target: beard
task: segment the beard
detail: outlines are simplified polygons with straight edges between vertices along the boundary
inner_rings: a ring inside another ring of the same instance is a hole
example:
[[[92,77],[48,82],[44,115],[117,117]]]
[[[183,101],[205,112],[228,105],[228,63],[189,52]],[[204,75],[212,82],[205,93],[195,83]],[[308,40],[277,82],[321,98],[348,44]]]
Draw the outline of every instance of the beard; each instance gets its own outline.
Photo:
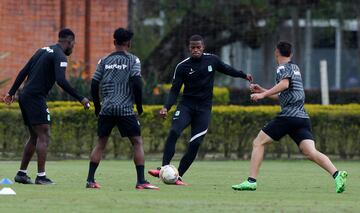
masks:
[[[70,48],[68,48],[64,50],[64,52],[66,56],[70,56],[72,53],[72,49]]]

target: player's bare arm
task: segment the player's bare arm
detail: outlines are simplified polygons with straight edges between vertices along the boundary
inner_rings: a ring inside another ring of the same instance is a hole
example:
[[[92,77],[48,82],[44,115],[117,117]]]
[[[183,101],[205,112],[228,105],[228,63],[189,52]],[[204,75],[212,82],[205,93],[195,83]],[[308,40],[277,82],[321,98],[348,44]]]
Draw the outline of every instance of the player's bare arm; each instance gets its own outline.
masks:
[[[260,100],[267,97],[274,97],[274,95],[278,96],[277,94],[285,90],[289,87],[289,79],[284,79],[280,81],[280,82],[270,89],[260,93],[256,93],[251,95],[251,100],[256,101]]]

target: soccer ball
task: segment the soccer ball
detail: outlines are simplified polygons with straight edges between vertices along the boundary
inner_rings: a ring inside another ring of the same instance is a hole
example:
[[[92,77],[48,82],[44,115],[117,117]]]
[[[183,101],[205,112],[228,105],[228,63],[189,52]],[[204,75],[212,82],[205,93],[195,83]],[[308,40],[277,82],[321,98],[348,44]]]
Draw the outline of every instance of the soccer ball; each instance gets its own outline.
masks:
[[[166,166],[162,166],[160,170],[159,176],[162,181],[167,184],[173,184],[178,180],[179,176],[179,175],[178,171],[176,167],[172,165],[164,165]]]

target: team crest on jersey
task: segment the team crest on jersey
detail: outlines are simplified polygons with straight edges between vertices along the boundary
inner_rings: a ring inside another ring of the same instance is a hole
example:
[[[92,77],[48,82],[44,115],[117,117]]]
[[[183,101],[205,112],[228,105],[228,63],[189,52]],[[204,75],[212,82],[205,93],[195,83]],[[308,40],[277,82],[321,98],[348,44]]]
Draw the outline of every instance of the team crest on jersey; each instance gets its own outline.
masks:
[[[210,64],[208,67],[208,72],[212,72],[213,70],[212,66]]]

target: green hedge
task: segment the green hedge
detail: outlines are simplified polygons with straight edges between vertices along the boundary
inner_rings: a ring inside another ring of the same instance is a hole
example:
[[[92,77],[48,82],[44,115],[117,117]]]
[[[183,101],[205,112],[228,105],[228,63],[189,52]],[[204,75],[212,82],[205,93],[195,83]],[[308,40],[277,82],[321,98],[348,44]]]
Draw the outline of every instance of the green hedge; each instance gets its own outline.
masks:
[[[278,106],[254,106],[250,107],[230,106],[214,106],[210,128],[199,153],[199,157],[215,158],[249,158],[252,146],[251,142],[261,128],[276,115],[279,110]],[[360,104],[351,104],[349,105],[334,105],[330,106],[308,105],[306,107],[312,119],[313,128],[318,148],[325,153],[335,155],[345,159],[359,158],[360,154]],[[92,110],[85,111],[78,102],[48,102],[52,118],[51,141],[49,148],[49,155],[56,158],[72,158],[87,157],[97,140],[96,127],[96,120]],[[24,144],[28,136],[28,132],[24,126],[19,109],[16,103],[10,107],[0,103],[0,151],[2,158],[10,159],[19,158]],[[161,106],[144,106],[144,114],[140,117],[145,153],[150,154],[161,154],[171,123],[171,119],[162,120],[157,117],[157,113]],[[131,158],[131,146],[127,138],[121,138],[118,132],[114,129],[106,151],[107,156],[118,158]],[[281,143],[277,142],[267,148],[268,157],[293,157],[299,153],[297,146],[286,136]],[[183,152],[190,137],[189,127],[182,135],[177,144],[177,153]]]

